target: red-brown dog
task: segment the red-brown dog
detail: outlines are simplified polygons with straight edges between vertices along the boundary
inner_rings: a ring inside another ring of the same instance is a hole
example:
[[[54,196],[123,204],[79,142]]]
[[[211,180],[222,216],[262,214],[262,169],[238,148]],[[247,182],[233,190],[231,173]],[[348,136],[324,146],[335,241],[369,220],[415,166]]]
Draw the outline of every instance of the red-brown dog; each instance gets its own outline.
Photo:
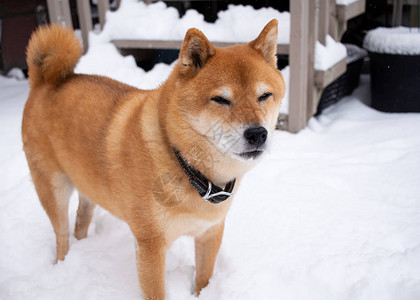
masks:
[[[196,269],[195,290],[198,294],[208,283],[222,239],[225,218],[235,192],[244,173],[252,167],[266,150],[276,123],[279,107],[285,91],[285,85],[280,73],[276,68],[277,20],[271,20],[256,39],[248,44],[222,48],[214,47],[198,29],[191,29],[187,32],[178,60],[168,80],[156,90],[143,91],[105,77],[75,74],[73,70],[81,55],[81,46],[72,31],[56,26],[43,27],[33,34],[27,50],[31,90],[24,112],[22,130],[24,149],[38,196],[50,219],[56,235],[57,259],[63,260],[69,249],[68,200],[74,188],[78,190],[80,200],[74,236],[78,239],[86,237],[94,206],[98,204],[129,224],[137,242],[138,277],[145,299],[164,299],[165,254],[171,243],[181,235],[195,236]]]

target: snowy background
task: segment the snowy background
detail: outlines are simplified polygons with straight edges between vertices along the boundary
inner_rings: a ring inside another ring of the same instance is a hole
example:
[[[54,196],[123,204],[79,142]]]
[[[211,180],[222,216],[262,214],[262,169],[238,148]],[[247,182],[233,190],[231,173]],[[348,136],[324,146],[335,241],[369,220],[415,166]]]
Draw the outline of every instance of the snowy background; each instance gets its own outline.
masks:
[[[270,152],[257,167],[246,175],[228,215],[224,239],[209,286],[204,289],[198,299],[309,299],[313,300],[344,299],[419,300],[420,294],[420,114],[389,114],[376,111],[369,107],[369,76],[362,76],[361,84],[354,93],[309,122],[309,126],[298,134],[277,131]],[[20,135],[22,112],[29,91],[27,79],[0,78],[0,299],[139,299],[141,294],[137,279],[133,238],[127,225],[99,207],[95,211],[88,238],[79,241],[71,237],[70,250],[65,260],[55,265],[55,237],[50,223],[37,198],[24,157]],[[122,57],[112,45],[99,36],[91,35],[91,47],[77,67],[77,72],[106,75],[141,88],[153,88],[166,79],[172,67],[160,63],[147,73],[136,66],[133,57]],[[166,288],[168,299],[197,299],[191,294],[194,270],[193,240],[184,236],[174,243],[167,255]],[[70,227],[74,228],[78,195],[73,194],[70,204]],[[19,70],[11,73],[19,78]],[[287,67],[282,73],[288,77]]]

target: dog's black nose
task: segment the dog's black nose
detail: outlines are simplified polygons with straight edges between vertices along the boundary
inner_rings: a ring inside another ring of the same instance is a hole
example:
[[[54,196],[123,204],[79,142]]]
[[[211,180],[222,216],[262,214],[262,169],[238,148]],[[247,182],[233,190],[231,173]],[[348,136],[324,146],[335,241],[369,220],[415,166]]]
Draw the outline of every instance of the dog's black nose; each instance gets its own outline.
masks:
[[[244,135],[249,144],[254,146],[257,148],[263,145],[266,141],[268,132],[265,128],[260,126],[261,127],[255,127],[249,128],[245,130]]]

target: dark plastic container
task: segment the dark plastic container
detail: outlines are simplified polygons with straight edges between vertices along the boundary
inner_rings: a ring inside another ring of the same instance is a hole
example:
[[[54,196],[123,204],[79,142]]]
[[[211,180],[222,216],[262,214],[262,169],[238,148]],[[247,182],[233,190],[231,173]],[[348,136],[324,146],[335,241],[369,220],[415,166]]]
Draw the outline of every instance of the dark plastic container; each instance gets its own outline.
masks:
[[[370,59],[371,79],[372,107],[383,112],[420,112],[420,55],[404,55],[388,54],[369,52]]]

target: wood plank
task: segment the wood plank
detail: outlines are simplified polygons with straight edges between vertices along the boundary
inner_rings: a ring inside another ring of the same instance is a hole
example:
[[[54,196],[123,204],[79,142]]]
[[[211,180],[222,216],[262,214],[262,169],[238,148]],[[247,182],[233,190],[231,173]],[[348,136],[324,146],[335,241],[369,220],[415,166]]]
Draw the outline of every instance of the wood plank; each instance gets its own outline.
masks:
[[[291,132],[297,133],[306,126],[307,120],[307,102],[308,80],[308,53],[309,15],[309,6],[306,0],[294,0],[290,2],[291,21],[290,42],[290,54],[289,58],[290,70],[290,85],[288,130]]]
[[[325,88],[327,86],[336,79],[344,73],[345,73],[347,65],[346,62],[346,58],[344,58],[338,62],[333,66],[327,70],[323,71],[317,70],[315,72],[315,83],[318,88],[321,89]]]
[[[69,0],[63,0],[59,1],[53,0],[47,0],[47,4],[49,16],[51,22],[57,24],[59,24],[66,27],[73,28],[70,9]]]
[[[115,39],[117,40],[112,40],[112,43],[118,48],[123,49],[180,49],[182,44],[182,41],[173,41],[151,40],[147,40],[127,39]]]
[[[338,36],[339,36],[338,32],[338,28],[339,26],[337,17],[336,0],[331,0],[329,1],[330,3],[329,7],[330,11],[329,26],[329,34],[334,40],[338,40]]]
[[[403,8],[403,0],[394,0],[393,3],[392,23],[393,28],[394,27],[401,26],[402,22]]]
[[[97,3],[99,19],[101,29],[103,29],[105,24],[105,20],[106,12],[110,9],[110,5],[109,0],[98,0]]]
[[[414,6],[410,6],[410,16],[409,18],[410,22],[410,26],[413,27],[419,27],[420,23],[420,7],[416,5],[412,5]]]
[[[318,29],[318,40],[321,44],[325,46],[326,44],[326,35],[328,34],[329,30],[329,20],[330,4],[330,0],[320,0],[319,7]]]
[[[90,3],[89,1],[81,0],[77,0],[77,9],[79,17],[79,21],[82,34],[82,37],[84,52],[86,52],[88,47],[88,36],[90,31],[92,31],[92,19],[91,14]]]
[[[321,16],[325,18],[327,17],[327,14],[321,15],[321,10],[316,8],[320,6],[320,2],[325,0],[308,0],[309,10],[310,13],[308,17],[308,44],[307,53],[308,57],[307,59],[308,63],[307,68],[308,85],[307,92],[307,105],[306,116],[307,120],[315,114],[318,100],[317,97],[318,92],[317,88],[315,84],[315,72],[314,68],[315,54],[315,44],[319,35],[318,31],[319,27],[318,26]],[[324,39],[325,41],[325,34]]]
[[[337,5],[336,8],[337,17],[340,22],[346,22],[346,21],[362,14],[365,12],[366,0],[359,0],[357,1],[352,3],[348,5]]]
[[[407,5],[416,6],[418,5],[418,0],[403,0],[403,5]],[[387,0],[387,4],[390,5],[392,5],[394,1],[395,0]]]
[[[179,41],[171,40],[173,41],[163,40],[148,40],[126,39],[117,39],[111,41],[117,48],[122,49],[180,49],[183,41]],[[278,44],[277,49],[277,54],[289,54],[289,45],[285,44]],[[244,44],[241,43],[217,42],[212,42],[213,45],[219,47],[226,47],[240,44]]]

